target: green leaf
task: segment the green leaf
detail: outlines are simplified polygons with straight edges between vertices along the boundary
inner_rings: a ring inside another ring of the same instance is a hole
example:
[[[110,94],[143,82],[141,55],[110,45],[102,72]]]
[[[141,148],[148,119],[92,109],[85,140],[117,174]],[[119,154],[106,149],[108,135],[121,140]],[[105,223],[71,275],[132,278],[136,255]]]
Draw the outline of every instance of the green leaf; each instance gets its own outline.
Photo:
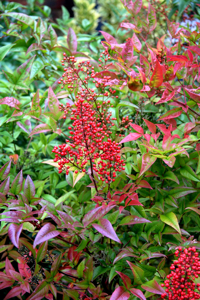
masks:
[[[200,180],[196,174],[195,173],[190,166],[186,165],[185,166],[181,168],[180,173],[182,176],[190,180],[194,181],[199,182]]]
[[[175,174],[171,171],[167,171],[164,175],[163,179],[167,179],[175,182],[178,184],[179,184],[179,181]]]
[[[35,63],[34,61],[31,68],[30,79],[31,79],[35,77],[45,66],[44,63],[43,63],[39,61],[35,61]]]
[[[107,268],[100,266],[98,266],[98,267],[94,269],[93,277],[92,280],[94,280],[99,276],[105,273],[110,270],[110,267],[105,267]]]
[[[1,15],[4,16],[8,16],[14,18],[23,23],[24,23],[29,26],[33,29],[34,29],[35,22],[33,18],[27,15],[22,13],[11,12],[9,13],[5,13]]]
[[[181,235],[181,232],[178,222],[176,215],[172,212],[168,213],[164,215],[160,215],[160,217],[161,221],[172,227]]]
[[[139,267],[135,265],[129,261],[126,262],[129,264],[129,265],[131,269],[134,276],[134,284],[138,285],[143,283],[144,281],[144,271]]]
[[[85,260],[86,259],[82,260],[80,264],[78,266],[77,270],[79,278],[83,277],[83,272],[85,268]]]
[[[70,195],[74,193],[74,190],[71,191],[65,194],[58,199],[55,204],[55,207],[59,205],[61,203],[65,201],[69,198]]]
[[[3,59],[7,54],[10,50],[15,44],[10,44],[8,45],[7,45],[0,47],[0,61],[3,60]]]

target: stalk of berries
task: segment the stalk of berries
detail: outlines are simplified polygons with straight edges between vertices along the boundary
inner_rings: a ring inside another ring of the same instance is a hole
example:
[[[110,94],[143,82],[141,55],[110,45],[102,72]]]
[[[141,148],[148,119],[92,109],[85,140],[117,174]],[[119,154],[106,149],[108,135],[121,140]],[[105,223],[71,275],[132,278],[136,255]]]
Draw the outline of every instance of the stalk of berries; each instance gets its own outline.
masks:
[[[115,180],[116,173],[124,170],[125,163],[120,154],[120,145],[111,138],[112,128],[115,124],[113,122],[117,118],[111,118],[111,114],[108,110],[110,106],[110,102],[109,97],[114,97],[115,90],[108,88],[111,78],[106,71],[109,65],[106,61],[110,58],[106,49],[104,52],[104,62],[100,59],[101,64],[98,65],[104,72],[100,78],[95,79],[96,74],[93,67],[89,61],[85,62],[81,62],[76,65],[76,60],[74,56],[66,57],[65,52],[63,55],[62,65],[66,64],[62,78],[59,82],[63,87],[67,86],[70,96],[75,101],[72,107],[68,102],[65,106],[61,105],[60,108],[64,113],[63,119],[70,118],[73,125],[68,127],[70,135],[64,144],[54,147],[53,151],[55,155],[54,161],[59,163],[59,173],[65,171],[67,175],[72,165],[76,168],[75,173],[82,172],[87,172],[86,166],[90,166],[91,174],[94,182],[94,171],[98,174],[100,179],[108,184]],[[126,127],[129,121],[128,117],[122,119],[122,125]],[[96,81],[96,90],[90,87],[90,79],[94,84]],[[98,101],[101,97],[101,102]],[[97,188],[95,183],[95,188]]]
[[[167,280],[161,286],[166,288],[165,293],[161,295],[161,299],[176,300],[182,300],[187,299],[191,300],[200,299],[200,293],[197,291],[200,291],[200,283],[195,284],[194,279],[199,277],[200,271],[200,262],[199,255],[197,252],[195,247],[190,247],[184,250],[180,247],[175,251],[175,255],[178,259],[172,264],[170,268],[173,271],[167,276]]]

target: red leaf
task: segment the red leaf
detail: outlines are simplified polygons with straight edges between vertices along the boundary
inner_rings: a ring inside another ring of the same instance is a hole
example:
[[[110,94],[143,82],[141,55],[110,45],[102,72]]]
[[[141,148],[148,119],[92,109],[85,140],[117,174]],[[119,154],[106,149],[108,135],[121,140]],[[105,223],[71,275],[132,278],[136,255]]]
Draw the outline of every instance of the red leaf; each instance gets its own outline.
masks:
[[[121,24],[120,22],[120,27],[128,29],[135,29],[136,27],[134,24],[126,22],[127,23],[123,22]]]
[[[4,104],[9,106],[12,107],[17,108],[15,109],[20,109],[18,105],[20,105],[20,102],[16,99],[12,97],[7,97],[0,99],[0,105]]]
[[[99,222],[101,224],[92,224],[93,227],[99,232],[103,235],[119,243],[121,243],[121,242],[117,236],[114,229],[111,224],[109,220],[105,219],[100,219]]]
[[[48,223],[44,225],[37,234],[34,241],[33,246],[35,249],[36,245],[37,245],[48,240],[53,238],[59,235],[60,233],[59,231],[55,230],[55,226],[51,225],[53,224]]]
[[[142,136],[142,134],[134,133],[130,133],[129,135],[125,137],[122,141],[119,142],[119,144],[127,142],[136,140]]]
[[[174,55],[172,56],[167,56],[167,60],[170,61],[174,61],[179,62],[183,64],[184,64],[189,61],[187,57],[183,55]]]
[[[153,87],[158,87],[162,84],[163,80],[163,73],[162,68],[159,62],[158,61],[157,59],[156,64],[156,65],[150,80],[150,86]]]
[[[123,287],[118,287],[113,293],[111,296],[110,300],[125,300],[129,299],[130,295],[127,291],[126,293]]]
[[[20,262],[19,264],[18,262],[18,269],[21,275],[22,276],[26,278],[30,278],[32,275],[30,267],[28,266],[24,258],[22,257],[20,257],[16,260]]]
[[[20,286],[16,286],[11,289],[13,290],[10,290],[4,299],[5,300],[18,296],[21,294],[24,294],[25,293]]]
[[[189,46],[188,49],[191,50],[197,54],[200,55],[200,47],[198,46]]]
[[[136,131],[141,134],[144,134],[143,128],[140,126],[136,124],[130,123],[130,126]]]
[[[156,160],[157,158],[152,156],[148,153],[147,153],[143,155],[142,158],[142,164],[140,172],[139,177],[147,171]]]
[[[145,122],[149,130],[154,134],[156,134],[156,125],[153,123],[145,119],[143,119]]]
[[[67,41],[69,49],[72,53],[76,52],[77,50],[77,38],[75,33],[73,29],[71,28],[69,28],[67,36]]]
[[[131,288],[130,291],[133,295],[137,296],[138,298],[142,300],[146,300],[146,298],[142,292],[141,290],[133,288]]]
[[[118,271],[115,272],[118,273],[122,279],[123,282],[126,288],[129,289],[131,285],[131,279],[126,275]]]
[[[6,256],[5,270],[7,275],[10,276],[11,276],[10,272],[11,270],[15,271],[11,263],[7,257]],[[2,278],[2,273],[1,276]]]
[[[12,243],[18,248],[19,248],[19,239],[23,226],[23,225],[24,224],[18,225],[11,223],[13,224],[10,224],[8,231],[8,235]]]

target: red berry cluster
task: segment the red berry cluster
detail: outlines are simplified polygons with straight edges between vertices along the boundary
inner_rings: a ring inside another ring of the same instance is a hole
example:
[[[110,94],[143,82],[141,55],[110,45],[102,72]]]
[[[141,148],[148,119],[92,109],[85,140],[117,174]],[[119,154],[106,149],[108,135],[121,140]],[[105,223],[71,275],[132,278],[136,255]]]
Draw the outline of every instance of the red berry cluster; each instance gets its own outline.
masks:
[[[167,280],[161,286],[166,288],[165,293],[161,295],[161,299],[176,300],[182,300],[186,299],[191,300],[200,299],[200,295],[198,291],[200,291],[200,283],[195,284],[194,279],[199,277],[200,271],[200,262],[199,255],[197,252],[195,247],[191,247],[183,250],[180,246],[175,252],[175,256],[179,258],[172,264],[170,268],[173,271],[167,276]]]
[[[120,155],[120,145],[111,139],[112,128],[115,124],[112,122],[117,118],[111,118],[111,114],[108,110],[110,106],[110,102],[109,98],[117,92],[109,87],[110,78],[107,73],[96,82],[94,78],[96,74],[92,65],[89,61],[77,63],[74,56],[67,57],[64,52],[62,63],[64,66],[66,62],[68,66],[64,68],[64,72],[62,78],[59,82],[63,88],[67,86],[71,99],[75,102],[71,107],[68,102],[65,106],[61,105],[60,108],[64,113],[64,119],[71,119],[73,125],[68,127],[70,135],[64,144],[54,147],[53,151],[56,155],[54,161],[59,163],[59,173],[65,171],[67,175],[72,165],[76,168],[75,173],[82,172],[86,172],[86,165],[90,166],[92,176],[94,179],[94,172],[98,173],[101,180],[107,183],[115,180],[117,170],[118,171],[124,170],[124,161]],[[104,72],[108,67],[107,61],[110,57],[105,49],[104,53],[104,63],[101,58],[99,66]],[[96,85],[96,91],[90,87],[90,78]],[[130,120],[123,118],[122,123],[123,124]]]

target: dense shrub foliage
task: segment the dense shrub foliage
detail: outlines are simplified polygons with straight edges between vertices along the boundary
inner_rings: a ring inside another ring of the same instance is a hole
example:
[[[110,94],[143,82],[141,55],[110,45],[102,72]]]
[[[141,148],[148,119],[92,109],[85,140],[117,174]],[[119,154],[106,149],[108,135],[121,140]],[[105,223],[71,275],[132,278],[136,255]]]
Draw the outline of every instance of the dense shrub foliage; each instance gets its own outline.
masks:
[[[156,1],[147,2],[122,0],[120,4],[127,13],[118,25],[120,42],[114,28],[90,35],[84,34],[76,35],[74,30],[68,27],[71,21],[67,11],[63,7],[63,16],[54,23],[50,18],[50,9],[33,2],[29,8],[16,3],[0,3],[1,19],[1,37],[0,58],[1,64],[0,95],[0,205],[1,209],[0,244],[0,288],[4,299],[37,300],[41,299],[86,300],[109,300],[164,299],[169,300],[200,299],[200,266],[199,255],[200,201],[200,132],[200,59],[200,22],[196,22],[194,30],[168,19]],[[179,15],[192,8],[178,5]],[[90,24],[83,20],[81,33]],[[173,1],[172,9],[177,8],[178,2]]]

